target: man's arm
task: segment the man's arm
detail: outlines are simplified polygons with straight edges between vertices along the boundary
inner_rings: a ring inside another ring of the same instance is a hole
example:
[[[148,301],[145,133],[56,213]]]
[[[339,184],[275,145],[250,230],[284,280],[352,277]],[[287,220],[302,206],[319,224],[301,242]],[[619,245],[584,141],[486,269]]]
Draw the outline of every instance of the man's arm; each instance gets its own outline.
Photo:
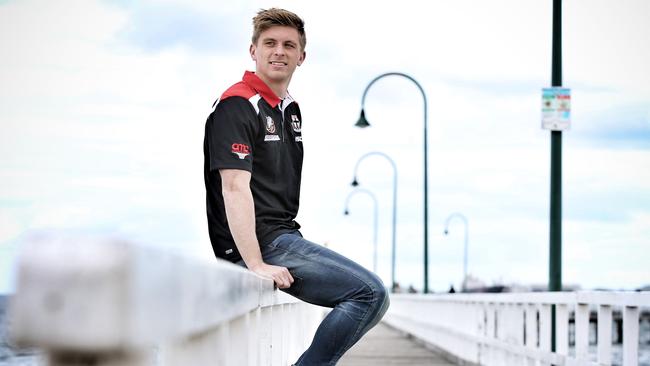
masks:
[[[263,262],[259,245],[256,235],[254,205],[250,185],[251,173],[245,170],[231,169],[219,169],[222,182],[222,193],[224,200],[226,214],[230,230],[238,250],[248,268],[252,271],[262,276],[273,279],[279,288],[289,288],[293,282],[293,278],[286,267],[270,265]]]

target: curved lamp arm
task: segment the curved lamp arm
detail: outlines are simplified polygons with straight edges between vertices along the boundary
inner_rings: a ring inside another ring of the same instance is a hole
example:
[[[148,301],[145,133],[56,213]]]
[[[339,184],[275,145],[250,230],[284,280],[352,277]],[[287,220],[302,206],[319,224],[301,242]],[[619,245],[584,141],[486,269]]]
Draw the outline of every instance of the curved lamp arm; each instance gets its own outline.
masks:
[[[414,83],[420,91],[423,98],[424,106],[424,120],[425,142],[426,146],[426,137],[427,125],[428,105],[426,95],[421,85],[412,77],[406,74],[398,72],[389,72],[380,75],[373,79],[366,87],[362,95],[361,108],[360,118],[355,125],[359,127],[366,127],[370,126],[370,125],[365,116],[365,102],[366,96],[371,86],[380,79],[389,76],[400,76],[406,78]]]

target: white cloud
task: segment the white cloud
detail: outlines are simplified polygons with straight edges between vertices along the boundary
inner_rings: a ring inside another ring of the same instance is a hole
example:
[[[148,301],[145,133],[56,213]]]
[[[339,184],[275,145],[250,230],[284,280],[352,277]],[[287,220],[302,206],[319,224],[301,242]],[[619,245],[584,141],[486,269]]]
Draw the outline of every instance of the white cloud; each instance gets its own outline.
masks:
[[[650,41],[650,27],[646,19],[650,11],[650,4],[646,1],[625,1],[615,5],[607,1],[599,0],[595,1],[565,1],[563,17],[564,35],[563,41],[566,78],[569,86],[573,83],[581,83],[601,87],[609,87],[615,89],[617,93],[642,95],[647,101],[650,96],[650,74],[647,67],[650,62],[650,50],[647,46]]]

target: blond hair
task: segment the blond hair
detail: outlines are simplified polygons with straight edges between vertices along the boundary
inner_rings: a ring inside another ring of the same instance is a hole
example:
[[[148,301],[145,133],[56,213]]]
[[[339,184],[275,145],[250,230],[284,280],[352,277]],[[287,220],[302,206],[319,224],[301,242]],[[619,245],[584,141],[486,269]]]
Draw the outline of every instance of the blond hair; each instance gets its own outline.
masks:
[[[287,26],[295,29],[298,31],[300,38],[300,44],[303,51],[304,51],[306,44],[306,36],[304,28],[304,21],[294,13],[283,9],[275,8],[268,9],[261,9],[253,19],[253,26],[254,28],[252,38],[252,43],[256,44],[261,33],[274,26]]]

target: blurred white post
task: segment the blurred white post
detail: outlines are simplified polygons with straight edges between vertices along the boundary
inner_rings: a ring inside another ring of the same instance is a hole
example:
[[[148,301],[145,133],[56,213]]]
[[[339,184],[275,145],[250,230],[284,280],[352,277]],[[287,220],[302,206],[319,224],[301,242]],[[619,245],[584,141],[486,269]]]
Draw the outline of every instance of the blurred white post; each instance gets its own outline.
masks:
[[[568,329],[569,313],[567,305],[563,304],[558,304],[560,305],[556,305],[556,332],[555,336],[556,344],[556,352],[561,355],[568,355],[568,351],[569,341],[568,336],[569,332]]]
[[[598,327],[597,339],[598,347],[598,363],[607,365],[611,364],[611,355],[612,333],[612,307],[608,305],[600,305],[598,309],[597,327]]]
[[[540,308],[540,349],[543,351],[551,351],[551,332],[552,328],[551,323],[552,323],[551,306],[548,304],[542,304]]]
[[[623,366],[638,366],[638,353],[639,331],[639,308],[632,306],[626,306],[623,310]]]
[[[588,360],[589,332],[589,308],[588,304],[580,303],[576,305],[575,314],[575,352],[577,360]]]
[[[537,331],[538,331],[537,310],[536,306],[533,304],[526,304],[525,309],[525,346],[530,349],[537,349],[538,336]],[[536,364],[536,360],[532,357],[527,357],[525,364],[532,366]]]

